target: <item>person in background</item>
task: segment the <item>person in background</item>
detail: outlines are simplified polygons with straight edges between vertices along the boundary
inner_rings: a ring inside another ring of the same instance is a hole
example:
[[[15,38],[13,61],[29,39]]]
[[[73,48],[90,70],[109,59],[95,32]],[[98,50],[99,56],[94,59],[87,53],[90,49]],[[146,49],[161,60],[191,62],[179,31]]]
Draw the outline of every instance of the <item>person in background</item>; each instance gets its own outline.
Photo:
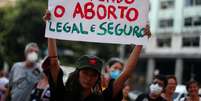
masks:
[[[40,81],[36,83],[33,89],[31,94],[30,101],[50,101],[50,98],[51,94],[49,85],[48,78],[44,73]],[[45,66],[44,63],[40,66],[44,68],[45,68],[46,64]],[[43,61],[45,61],[47,57],[45,57]]]
[[[123,70],[124,66],[124,61],[119,58],[111,58],[108,62],[107,64],[109,65],[105,67],[108,68],[107,70],[107,74],[108,73],[110,78],[113,79],[117,79],[120,75]]]
[[[177,84],[177,80],[175,76],[173,75],[168,75],[167,78],[167,83],[168,81],[166,88],[165,87],[163,94],[162,92],[161,96],[168,101],[173,101],[173,95],[175,91]]]
[[[49,86],[48,79],[46,75],[43,75],[42,79],[36,84],[32,91],[30,101],[50,101],[50,96],[51,94]]]
[[[125,84],[125,85],[122,91],[123,97],[121,101],[131,101],[130,96],[129,98],[129,93],[131,90],[131,86],[128,82],[126,83]]]
[[[122,60],[118,58],[112,57],[114,58],[109,59],[105,67],[104,69],[103,67],[102,79],[101,77],[102,83],[102,88],[104,91],[106,87],[107,88],[110,82],[112,82],[119,77],[121,73],[123,70],[124,65],[123,60]]]
[[[198,91],[199,93],[199,86],[197,81],[193,80],[189,81],[188,81],[186,85],[186,89],[188,92],[188,96],[187,96],[183,98],[182,97],[180,101],[201,101],[201,96],[200,98]]]
[[[103,87],[102,85],[103,91],[105,90],[103,89],[108,87],[110,88],[113,84],[116,79],[120,76],[123,70],[124,66],[124,61],[119,58],[115,57],[114,57],[110,59],[109,59],[104,69],[103,75],[104,73],[104,75],[102,79],[106,80],[105,81],[103,85],[102,83]],[[117,95],[113,100],[117,101],[121,101],[123,98],[123,93],[122,91],[117,94]],[[104,86],[105,84],[105,87]]]
[[[39,47],[38,46],[36,43],[30,42],[32,43],[27,44],[24,51],[26,59],[24,61],[15,63],[11,69],[9,76],[9,81],[7,97],[8,99],[9,97],[11,98],[10,101],[29,101],[31,93],[32,90],[35,84],[39,81],[42,76],[42,73],[39,68],[40,66],[38,62]]]
[[[165,88],[167,84],[167,80],[165,76],[161,75],[156,75],[158,76],[155,76],[152,82],[149,87],[149,91],[148,95],[147,93],[144,93],[138,96],[136,100],[137,101],[167,101],[167,100],[161,97],[161,94],[162,92]]]
[[[9,81],[7,77],[6,78],[4,68],[0,68],[0,101],[5,101],[5,94],[7,90],[7,88]]]

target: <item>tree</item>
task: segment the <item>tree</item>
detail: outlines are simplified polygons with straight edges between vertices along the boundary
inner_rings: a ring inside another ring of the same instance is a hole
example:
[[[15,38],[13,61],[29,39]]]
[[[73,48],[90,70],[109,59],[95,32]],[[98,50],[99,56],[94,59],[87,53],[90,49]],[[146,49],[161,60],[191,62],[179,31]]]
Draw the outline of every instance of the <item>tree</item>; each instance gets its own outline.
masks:
[[[6,61],[10,64],[14,63],[13,62],[22,60],[24,57],[24,48],[27,43],[32,41],[38,43],[40,47],[44,47],[46,43],[46,41],[44,38],[44,34],[45,24],[42,20],[42,18],[45,8],[47,8],[47,0],[20,0],[17,2],[15,7],[8,7],[4,9],[3,8],[4,12],[1,17],[2,21],[1,19],[0,25],[2,29],[0,29],[0,37],[1,41],[0,41],[2,49],[1,53],[3,56],[5,61]]]

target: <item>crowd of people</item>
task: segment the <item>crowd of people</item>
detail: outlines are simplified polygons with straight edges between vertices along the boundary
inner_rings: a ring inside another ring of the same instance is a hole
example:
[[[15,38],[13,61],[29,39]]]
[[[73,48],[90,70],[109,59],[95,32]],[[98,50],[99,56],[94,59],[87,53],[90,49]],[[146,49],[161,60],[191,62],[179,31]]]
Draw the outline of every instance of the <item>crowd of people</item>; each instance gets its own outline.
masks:
[[[142,45],[136,45],[130,55],[126,63],[122,60],[118,58],[111,58],[108,62],[104,63],[103,60],[96,56],[92,56],[86,55],[80,57],[77,61],[75,65],[76,70],[70,73],[66,81],[63,80],[63,71],[60,67],[57,52],[56,40],[48,38],[48,56],[44,58],[44,59],[41,65],[38,61],[39,48],[36,43],[30,43],[26,45],[24,53],[25,55],[25,60],[21,62],[16,62],[12,67],[8,79],[5,78],[5,74],[2,72],[0,72],[0,95],[1,101],[132,101],[129,97],[129,92],[133,88],[128,79],[132,74],[136,67],[137,61],[140,55],[142,49]],[[177,85],[177,78],[173,75],[163,76],[165,75],[156,75],[153,80],[149,86],[149,91],[142,94],[137,97],[136,101],[173,101],[173,95]],[[189,81],[186,86],[188,93],[181,101],[201,101],[201,98],[198,93],[199,86],[196,81]],[[146,26],[144,33],[149,37],[151,34],[148,26]],[[47,21],[52,17],[48,12],[43,18]]]
[[[133,67],[137,60],[136,55],[140,53],[138,49],[141,49],[141,46],[136,46],[128,61],[130,64],[126,63],[122,60],[118,58],[112,58],[104,64],[102,60],[98,57],[85,55],[78,59],[76,63],[76,70],[69,74],[67,81],[63,81],[63,72],[59,65],[56,50],[56,41],[53,39],[49,39],[48,43],[49,53],[47,57],[46,56],[41,65],[38,61],[38,57],[39,49],[36,43],[30,43],[26,45],[24,53],[26,58],[25,61],[15,63],[11,69],[9,73],[9,77],[7,80],[4,69],[0,69],[0,95],[1,101],[132,101],[129,96],[129,92],[133,89],[131,84],[128,79],[130,75],[128,71],[133,70]],[[177,84],[177,78],[173,75],[156,75],[153,79],[148,88],[149,88],[148,92],[139,95],[135,101],[173,101],[173,95],[175,91]],[[179,100],[181,101],[201,101],[200,95],[198,94],[199,86],[198,82],[194,80],[190,80],[190,81],[186,83],[186,89],[189,93],[184,97]],[[134,63],[130,59],[135,60]]]

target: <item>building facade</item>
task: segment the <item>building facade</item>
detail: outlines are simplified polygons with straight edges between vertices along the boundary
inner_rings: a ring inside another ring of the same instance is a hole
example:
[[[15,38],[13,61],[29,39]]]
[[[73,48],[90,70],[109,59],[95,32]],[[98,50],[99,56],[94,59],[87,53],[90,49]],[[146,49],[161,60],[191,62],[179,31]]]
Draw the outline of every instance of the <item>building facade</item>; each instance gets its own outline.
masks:
[[[201,13],[201,0],[150,0],[151,9],[150,10],[150,22],[151,30],[153,34],[152,38],[149,41],[148,47],[146,47],[139,64],[143,69],[139,70],[142,74],[146,75],[146,82],[148,83],[152,81],[153,73],[168,74],[172,74],[176,75],[179,83],[184,83],[189,80],[192,79],[198,80],[201,84],[201,74],[199,73],[201,70]]]

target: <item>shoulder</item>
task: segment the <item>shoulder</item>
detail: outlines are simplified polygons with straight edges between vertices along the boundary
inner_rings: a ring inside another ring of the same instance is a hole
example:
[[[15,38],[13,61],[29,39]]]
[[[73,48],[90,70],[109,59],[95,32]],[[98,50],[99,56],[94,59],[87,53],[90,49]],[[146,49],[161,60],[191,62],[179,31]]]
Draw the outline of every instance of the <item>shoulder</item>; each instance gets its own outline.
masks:
[[[17,62],[13,64],[12,68],[15,68],[23,66],[24,62]]]
[[[23,67],[24,62],[18,62],[14,63],[11,69],[11,72],[16,70],[17,69],[21,68],[22,67]]]

